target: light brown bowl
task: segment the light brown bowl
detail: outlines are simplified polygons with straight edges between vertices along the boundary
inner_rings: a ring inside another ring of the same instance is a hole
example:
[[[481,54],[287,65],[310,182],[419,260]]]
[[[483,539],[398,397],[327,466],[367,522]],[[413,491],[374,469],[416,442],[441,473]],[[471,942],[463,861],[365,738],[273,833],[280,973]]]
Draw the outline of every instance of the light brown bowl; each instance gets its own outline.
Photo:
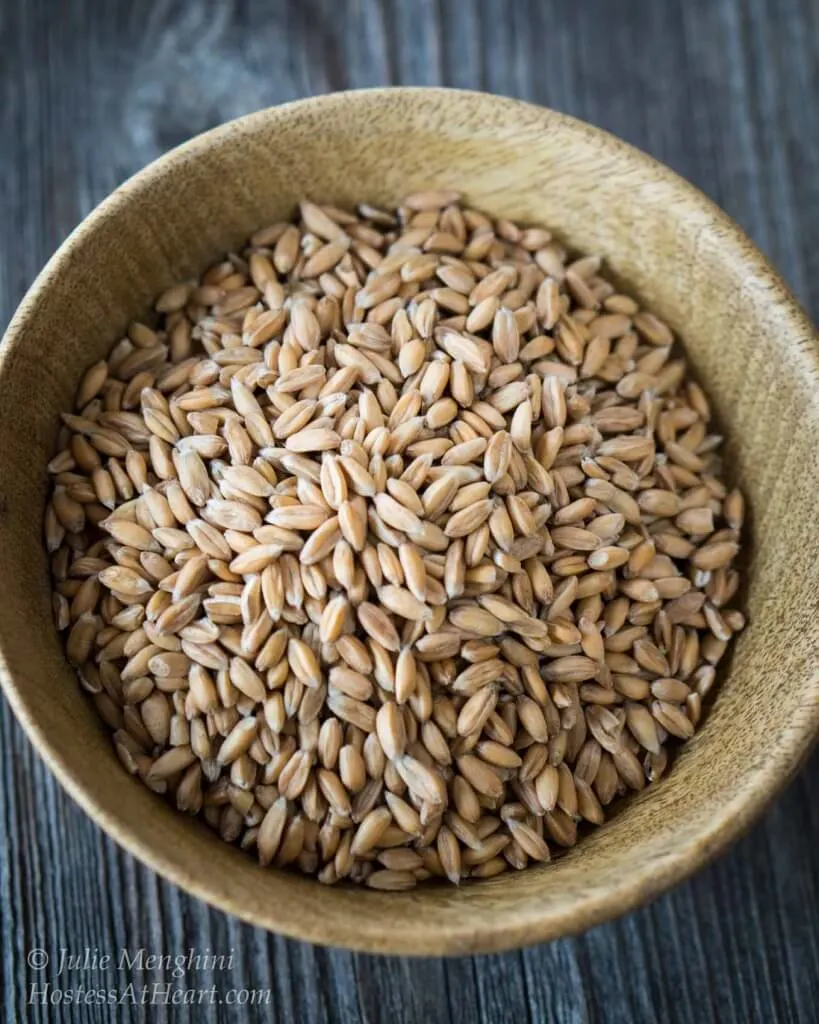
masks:
[[[73,798],[124,848],[189,892],[256,925],[312,941],[378,952],[430,954],[496,950],[576,932],[636,906],[696,870],[742,832],[789,777],[811,744],[819,719],[819,585],[816,576],[819,505],[819,361],[813,329],[772,268],[726,216],[671,171],[599,130],[543,109],[487,95],[440,90],[396,89],[329,95],[256,113],[200,136],[149,166],[106,200],[62,246],[23,300],[0,351],[0,675],[9,700],[33,743]],[[244,240],[255,228],[289,214],[302,196],[344,205],[364,199],[383,204],[426,186],[460,189],[476,207],[554,229],[576,250],[605,254],[614,272],[679,333],[727,431],[730,472],[749,498],[751,517],[745,606],[750,622],[703,726],[659,786],[649,788],[565,857],[543,868],[453,888],[423,886],[410,894],[384,894],[352,888],[326,888],[306,878],[265,868],[170,808],[122,770],[91,705],[82,696],[52,626],[46,561],[41,544],[41,516],[59,409],[68,409],[83,368],[106,353],[131,318],[145,312],[156,293]]]

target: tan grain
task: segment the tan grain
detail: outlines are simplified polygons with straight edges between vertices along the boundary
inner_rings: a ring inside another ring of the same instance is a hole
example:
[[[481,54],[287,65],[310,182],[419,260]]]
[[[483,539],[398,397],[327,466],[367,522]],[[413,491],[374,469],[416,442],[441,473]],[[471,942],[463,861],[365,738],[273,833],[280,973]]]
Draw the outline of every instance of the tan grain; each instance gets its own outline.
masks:
[[[262,228],[247,251],[163,292],[156,301],[157,326],[135,323],[109,356],[86,371],[49,468],[54,483],[45,518],[45,541],[54,570],[54,619],[66,638],[66,652],[108,726],[125,769],[257,855],[261,865],[296,866],[329,884],[346,877],[385,892],[408,890],[430,874],[459,882],[550,859],[550,847],[574,845],[580,820],[599,825],[617,792],[640,789],[667,770],[672,742],[692,736],[723,653],[745,619],[730,603],[737,589],[743,498],[723,485],[707,398],[687,376],[668,326],[607,283],[598,255],[569,260],[547,232],[462,209],[454,191],[414,193],[396,213],[361,207],[359,215],[304,201],[295,222]]]

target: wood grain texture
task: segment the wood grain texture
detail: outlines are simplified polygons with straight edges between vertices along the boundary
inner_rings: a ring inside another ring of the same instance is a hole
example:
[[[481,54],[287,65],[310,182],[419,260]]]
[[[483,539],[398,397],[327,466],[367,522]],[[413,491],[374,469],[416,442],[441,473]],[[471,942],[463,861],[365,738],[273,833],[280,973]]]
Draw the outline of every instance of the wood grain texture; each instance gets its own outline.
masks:
[[[631,4],[415,4],[326,4],[261,6],[159,5],[73,3],[5,6],[0,14],[3,91],[1,203],[6,223],[0,285],[3,323],[46,257],[82,216],[123,177],[181,139],[245,110],[328,89],[393,82],[482,87],[547,103],[609,128],[680,170],[739,220],[775,261],[816,318],[819,309],[813,230],[819,222],[819,151],[808,98],[816,91],[816,7],[782,2],[773,13],[763,1],[652,5],[638,18]],[[226,972],[189,972],[181,983],[190,988],[267,988],[273,992],[274,1020],[381,1020],[391,1011],[406,1020],[813,1020],[819,1004],[819,956],[813,922],[817,905],[817,812],[807,793],[818,768],[815,760],[757,830],[718,864],[638,914],[580,937],[506,956],[443,961],[383,960],[313,949],[246,928],[182,895],[122,854],[70,803],[41,765],[4,708],[1,816],[9,841],[2,854],[3,999],[9,1019],[56,1020],[143,1019],[146,1011],[123,1006],[102,1017],[99,1008],[26,1007],[26,984],[38,977],[25,967],[26,951],[38,945],[55,955],[60,946],[180,951],[190,945],[236,956]],[[153,1006],[151,1020],[229,1019],[227,1006],[198,1011]],[[122,973],[83,971],[75,980],[87,985],[124,988]],[[126,981],[160,980],[161,972],[126,972]]]

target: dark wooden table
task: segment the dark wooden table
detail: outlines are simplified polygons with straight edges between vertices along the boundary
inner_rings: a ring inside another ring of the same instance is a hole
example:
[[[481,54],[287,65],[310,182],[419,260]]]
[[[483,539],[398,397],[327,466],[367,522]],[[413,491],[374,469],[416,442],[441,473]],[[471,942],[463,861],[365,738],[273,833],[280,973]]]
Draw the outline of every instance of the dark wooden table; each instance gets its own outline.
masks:
[[[391,83],[465,86],[518,96],[578,115],[627,139],[691,179],[740,222],[779,268],[816,320],[819,316],[819,6],[815,0],[509,0],[343,0],[244,3],[158,0],[2,0],[0,15],[0,327],[4,325],[43,262],[83,216],[124,178],[187,137],[247,111],[314,93]],[[819,1017],[819,810],[819,759],[814,759],[753,832],[720,861],[640,912],[581,936],[507,955],[443,960],[384,959],[314,948],[248,928],[188,897],[127,857],[74,806],[43,767],[4,704],[0,710],[2,784],[0,788],[0,915],[2,1003],[7,1021],[386,1021],[538,1024],[545,1021],[697,1022],[816,1021]],[[223,969],[170,971],[139,967],[140,957],[189,949],[225,956]],[[61,949],[120,959],[122,949],[136,965],[122,970],[83,967],[55,976]],[[67,1005],[65,992],[82,987],[119,993],[121,1005]],[[176,1007],[166,986],[203,994],[201,1007]],[[261,1009],[228,1002],[270,999]],[[40,950],[52,961],[45,971],[37,968]]]

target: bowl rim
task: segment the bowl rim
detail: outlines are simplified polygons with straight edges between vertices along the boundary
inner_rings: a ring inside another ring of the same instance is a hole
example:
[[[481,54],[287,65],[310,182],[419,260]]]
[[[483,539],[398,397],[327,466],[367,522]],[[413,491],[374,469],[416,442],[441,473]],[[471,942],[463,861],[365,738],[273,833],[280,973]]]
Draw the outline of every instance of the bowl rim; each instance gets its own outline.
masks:
[[[0,633],[0,684],[16,717],[34,748],[69,795],[110,838],[157,874],[206,903],[251,924],[291,938],[367,952],[418,955],[495,952],[578,933],[640,906],[710,862],[748,829],[798,769],[810,751],[819,729],[819,678],[811,682],[799,715],[783,731],[783,745],[745,788],[671,854],[648,865],[620,885],[582,897],[574,906],[527,913],[518,907],[508,916],[497,909],[478,934],[469,925],[440,923],[409,939],[389,921],[359,920],[357,929],[340,937],[327,935],[326,922],[237,900],[186,871],[119,818],[98,806],[91,787],[76,779],[70,763],[51,742],[24,690],[11,675]],[[819,380],[819,349],[815,328],[786,284],[742,229],[698,188],[654,158],[603,129],[538,104],[478,91],[438,87],[400,86],[338,91],[268,107],[226,122],[196,136],[166,152],[129,177],[87,215],[62,242],[35,279],[13,315],[0,344],[0,383],[17,347],[24,343],[28,316],[70,258],[73,247],[92,235],[100,222],[118,214],[134,191],[183,160],[197,156],[238,129],[244,131],[276,119],[284,119],[339,104],[366,107],[398,93],[448,103],[464,100],[504,107],[511,122],[522,113],[529,121],[538,118],[570,134],[585,136],[639,165],[641,169],[704,214],[721,235],[721,248],[765,282],[770,304],[777,307],[792,334],[809,340],[803,355],[811,362]],[[0,518],[0,537],[6,531]]]

